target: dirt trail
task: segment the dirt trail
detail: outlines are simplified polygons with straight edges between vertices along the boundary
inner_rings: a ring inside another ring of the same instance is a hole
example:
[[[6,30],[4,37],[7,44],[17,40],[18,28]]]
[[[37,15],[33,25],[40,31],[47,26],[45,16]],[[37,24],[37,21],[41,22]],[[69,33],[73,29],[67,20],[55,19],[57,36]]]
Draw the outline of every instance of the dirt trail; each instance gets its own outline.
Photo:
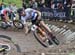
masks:
[[[73,53],[74,51],[75,53],[75,42],[74,44],[66,45],[62,45],[56,46],[52,48],[44,48],[35,38],[32,33],[31,33],[27,35],[26,36],[22,30],[20,31],[16,31],[18,32],[14,31],[2,30],[0,30],[0,35],[5,35],[11,37],[14,41],[15,42],[20,46],[22,54],[18,53],[19,54],[14,54],[17,55],[25,55],[23,54],[30,55],[39,55],[43,52],[47,54],[46,55],[68,55],[69,52]],[[47,23],[57,25],[57,26],[61,26],[65,24],[69,26],[74,32],[75,28],[75,25],[74,25],[63,23],[50,21]],[[12,53],[13,54],[9,54],[11,55],[15,55]],[[16,53],[18,52],[13,52]],[[53,53],[54,54],[52,54],[52,53]],[[55,54],[55,53],[56,53],[57,54]],[[58,53],[59,53],[60,54],[58,54]]]

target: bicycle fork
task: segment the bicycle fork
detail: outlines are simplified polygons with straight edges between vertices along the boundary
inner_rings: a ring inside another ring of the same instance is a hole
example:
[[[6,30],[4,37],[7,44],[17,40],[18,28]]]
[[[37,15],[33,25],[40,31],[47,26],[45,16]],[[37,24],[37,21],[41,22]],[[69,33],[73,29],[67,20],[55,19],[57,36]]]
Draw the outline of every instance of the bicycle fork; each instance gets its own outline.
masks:
[[[48,45],[52,45],[53,44],[51,40],[50,41],[45,32],[45,31],[40,28],[38,28],[38,29],[40,33],[39,34],[41,39],[42,37],[43,41],[46,41],[50,44]]]

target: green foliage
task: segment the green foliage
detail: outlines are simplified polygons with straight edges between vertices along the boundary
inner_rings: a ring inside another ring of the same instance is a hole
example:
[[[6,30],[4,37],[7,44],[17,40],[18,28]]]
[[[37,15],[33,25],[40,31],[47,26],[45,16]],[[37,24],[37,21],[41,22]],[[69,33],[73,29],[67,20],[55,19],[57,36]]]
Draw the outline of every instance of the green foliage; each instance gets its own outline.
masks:
[[[22,0],[4,0],[3,4],[4,2],[7,6],[9,3],[14,3],[18,6],[16,7],[21,7],[22,5]],[[2,1],[0,0],[0,4]]]

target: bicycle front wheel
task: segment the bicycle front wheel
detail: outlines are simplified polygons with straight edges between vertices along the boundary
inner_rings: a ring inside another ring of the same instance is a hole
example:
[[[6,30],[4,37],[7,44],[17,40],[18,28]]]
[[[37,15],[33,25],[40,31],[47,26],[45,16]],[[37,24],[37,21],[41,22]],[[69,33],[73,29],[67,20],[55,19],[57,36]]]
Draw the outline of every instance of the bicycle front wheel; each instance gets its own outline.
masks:
[[[37,30],[33,32],[34,35],[38,42],[45,47],[48,47],[54,43],[50,42],[52,41],[47,38],[48,35],[44,36],[40,35],[41,34],[37,32]]]
[[[14,55],[14,54],[17,55],[16,53],[21,53],[21,49],[20,49],[20,46],[18,44],[14,42],[14,40],[12,40],[12,38],[10,38],[9,36],[6,36],[6,35],[0,35],[0,53],[6,53],[1,55],[7,55],[8,54],[8,55]],[[17,52],[15,53],[15,52]],[[13,52],[14,51],[14,52]]]

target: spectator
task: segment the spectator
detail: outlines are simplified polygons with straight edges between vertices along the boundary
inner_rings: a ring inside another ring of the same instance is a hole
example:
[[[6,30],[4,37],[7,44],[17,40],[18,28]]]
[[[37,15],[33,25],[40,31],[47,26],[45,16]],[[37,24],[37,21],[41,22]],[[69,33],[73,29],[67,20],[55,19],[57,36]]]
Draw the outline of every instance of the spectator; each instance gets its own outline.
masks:
[[[0,3],[0,13],[2,9],[2,5]]]
[[[16,12],[17,10],[16,4],[13,4],[12,8],[13,12]]]
[[[66,16],[69,17],[70,16],[71,4],[71,0],[65,0],[64,5],[64,9],[66,13]]]
[[[33,6],[32,1],[29,1],[29,7],[32,8]]]
[[[6,6],[4,3],[1,3],[2,8],[3,10]]]
[[[26,3],[24,2],[22,2],[22,6],[25,10],[26,8]]]
[[[39,0],[38,7],[44,7],[44,3],[43,3],[40,1]]]
[[[71,0],[67,0],[67,7],[70,8],[71,8],[72,2]]]
[[[1,13],[2,7],[0,3],[0,5],[0,15],[1,17]]]
[[[34,0],[32,0],[32,5],[33,7],[31,8],[37,8],[38,6],[37,2]]]
[[[55,7],[55,5],[52,0],[50,4],[51,4],[51,9],[54,9]]]
[[[60,4],[59,2],[57,6],[59,7],[57,8],[61,10],[64,9],[63,5],[60,1]]]
[[[45,3],[46,7],[47,7],[51,8],[51,4],[52,6],[51,1],[53,0],[45,0]]]
[[[9,2],[8,9],[12,10],[13,5],[10,3]]]

